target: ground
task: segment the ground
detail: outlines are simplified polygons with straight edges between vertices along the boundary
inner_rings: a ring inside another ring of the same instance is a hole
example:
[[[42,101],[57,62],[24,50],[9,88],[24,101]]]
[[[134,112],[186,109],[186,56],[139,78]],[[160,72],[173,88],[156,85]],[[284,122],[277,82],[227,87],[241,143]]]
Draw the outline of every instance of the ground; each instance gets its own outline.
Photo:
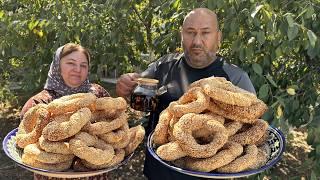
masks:
[[[289,177],[287,176],[301,178],[308,176],[309,171],[308,167],[302,167],[303,162],[308,155],[312,148],[306,143],[306,139],[307,135],[303,130],[297,130],[291,129],[290,137],[287,141],[287,147],[282,159],[275,167],[271,169],[272,174],[281,179],[286,179]],[[145,144],[141,144],[138,148],[134,154],[132,158],[127,164],[120,167],[120,168],[109,173],[109,179],[116,179],[120,180],[125,179],[135,180],[146,179],[143,175],[143,164],[144,160]],[[32,173],[18,166],[10,159],[6,156],[3,149],[0,154],[0,180],[31,180],[33,177]],[[0,130],[1,143],[6,135],[13,129],[17,127],[20,121],[19,118],[19,109],[14,108],[5,106],[0,104],[0,121],[1,125]],[[272,179],[272,177],[264,177],[264,179]]]

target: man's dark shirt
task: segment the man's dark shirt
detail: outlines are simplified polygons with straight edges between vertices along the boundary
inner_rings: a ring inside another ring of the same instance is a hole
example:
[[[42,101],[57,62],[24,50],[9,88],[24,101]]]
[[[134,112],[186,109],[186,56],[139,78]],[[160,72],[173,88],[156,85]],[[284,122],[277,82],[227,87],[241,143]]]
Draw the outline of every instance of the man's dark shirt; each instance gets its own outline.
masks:
[[[151,113],[146,131],[148,135],[155,127],[158,122],[159,114],[168,106],[170,102],[178,100],[187,90],[189,84],[200,79],[213,76],[218,77],[224,77],[235,85],[250,92],[255,93],[254,88],[246,72],[237,66],[226,63],[222,57],[218,57],[213,63],[206,67],[201,69],[195,69],[188,65],[183,54],[170,54],[163,57],[151,64],[149,66],[141,75],[144,77],[153,78],[159,80],[158,86],[160,91],[164,93],[159,96],[159,104],[156,112]],[[151,156],[147,150],[144,172],[149,179],[179,179],[192,179],[192,177],[175,172],[165,167],[151,157]]]

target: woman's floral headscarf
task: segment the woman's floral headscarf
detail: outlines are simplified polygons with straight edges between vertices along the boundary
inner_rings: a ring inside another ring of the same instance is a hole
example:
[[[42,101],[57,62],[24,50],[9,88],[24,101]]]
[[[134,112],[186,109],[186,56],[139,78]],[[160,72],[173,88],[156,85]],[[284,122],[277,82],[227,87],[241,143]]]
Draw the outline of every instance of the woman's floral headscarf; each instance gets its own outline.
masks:
[[[52,62],[50,68],[44,89],[47,90],[54,91],[55,96],[58,96],[54,98],[58,98],[67,95],[78,93],[82,93],[89,92],[90,90],[91,85],[87,76],[86,80],[78,87],[74,88],[72,88],[66,85],[61,75],[60,64],[61,57],[60,59],[61,53],[62,52],[65,45],[60,47],[56,50],[56,51]],[[89,77],[89,72],[88,75]]]

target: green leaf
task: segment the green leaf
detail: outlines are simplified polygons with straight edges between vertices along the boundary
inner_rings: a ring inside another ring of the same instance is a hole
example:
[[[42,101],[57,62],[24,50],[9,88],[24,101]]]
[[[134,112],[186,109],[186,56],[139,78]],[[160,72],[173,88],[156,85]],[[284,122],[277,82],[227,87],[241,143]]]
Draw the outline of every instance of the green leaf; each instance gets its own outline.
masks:
[[[245,60],[245,49],[243,48],[240,49],[239,57],[241,61],[244,60]]]
[[[310,46],[309,47],[307,53],[310,57],[312,59],[316,57],[317,54],[318,56],[319,52],[319,51],[316,47],[314,48]]]
[[[260,99],[264,99],[268,96],[269,90],[269,85],[267,84],[265,84],[260,87],[258,95]]]
[[[13,56],[20,56],[21,54],[21,53],[17,47],[11,47],[11,52]]]
[[[215,9],[215,0],[208,0],[207,3],[209,9]]]
[[[277,48],[276,48],[275,52],[276,54],[277,59],[278,57],[282,56],[282,50],[280,46]]]
[[[285,100],[280,96],[276,96],[274,97],[278,100],[278,104],[279,103],[283,106],[285,107]]]
[[[262,9],[264,5],[258,5],[260,6],[256,6],[253,12],[252,11],[251,16],[253,19],[260,10],[261,9]]]
[[[287,90],[286,90],[288,94],[292,96],[296,94],[295,89],[293,88],[287,88]]]
[[[216,4],[216,8],[219,9],[221,8],[225,5],[225,1],[221,0],[213,0]]]
[[[234,41],[231,46],[232,47],[231,50],[233,52],[235,52],[239,50],[240,46],[240,40],[238,39]]]
[[[263,114],[262,119],[269,121],[270,120],[273,118],[273,113],[274,113],[272,108],[269,108],[268,111],[267,111]]]
[[[317,145],[316,148],[316,153],[319,158],[320,155],[320,145]]]
[[[176,0],[173,5],[173,8],[178,9],[180,8],[181,4],[181,0]]]
[[[277,108],[276,116],[279,120],[283,115],[283,109],[280,104]]]
[[[297,25],[295,23],[291,28],[289,25],[287,34],[289,41],[293,40],[298,34],[299,30]]]
[[[249,59],[253,57],[254,51],[253,46],[250,45],[248,46],[247,47],[245,50],[246,57]]]
[[[255,73],[260,74],[258,75],[262,75],[263,71],[262,67],[258,64],[256,63],[255,62],[252,66],[253,69]]]
[[[315,135],[315,130],[313,128],[309,128],[308,130],[308,134],[307,139],[306,139],[308,144],[313,144]]]
[[[38,25],[39,21],[38,20],[36,21],[30,21],[30,23],[28,25],[29,30],[32,30]]]
[[[307,11],[305,15],[306,20],[307,19],[311,18],[314,13],[314,9],[313,6],[309,6],[307,9]]]
[[[294,16],[290,13],[288,13],[287,12],[286,17],[289,27],[293,27],[294,21],[292,16]]]
[[[317,180],[317,176],[313,170],[311,173],[311,178],[309,179],[313,180]]]
[[[265,33],[261,31],[260,30],[257,34],[257,39],[260,44],[263,45],[265,42],[266,36],[265,38]]]
[[[238,32],[239,30],[239,24],[237,20],[235,18],[233,21],[232,19],[230,26],[230,30],[232,30],[232,32]]]
[[[317,40],[317,37],[315,33],[313,31],[309,30],[308,30],[307,34],[309,39],[309,41],[312,47],[316,47],[315,46]]]
[[[293,103],[292,107],[294,109],[292,110],[297,110],[299,107],[299,101],[298,100],[294,100]]]
[[[4,11],[1,10],[0,13],[0,20],[4,15]]]
[[[272,85],[275,87],[279,87],[278,86],[273,79],[273,78],[269,73],[266,77],[267,79],[271,84]]]
[[[264,18],[268,21],[270,20],[272,16],[272,12],[267,11],[269,10],[263,9],[263,11],[264,13],[267,18],[268,19]]]

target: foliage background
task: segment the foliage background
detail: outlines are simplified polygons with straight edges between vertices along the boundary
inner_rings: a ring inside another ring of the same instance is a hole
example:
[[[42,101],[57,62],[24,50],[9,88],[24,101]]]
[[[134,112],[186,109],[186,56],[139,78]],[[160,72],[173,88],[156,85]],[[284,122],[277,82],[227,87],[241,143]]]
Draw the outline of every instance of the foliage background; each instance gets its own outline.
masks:
[[[315,162],[320,161],[320,130],[319,126],[320,118],[320,80],[320,0],[260,0],[199,0],[195,1],[181,0],[139,0],[135,1],[119,0],[111,0],[105,1],[99,0],[75,1],[57,0],[0,0],[0,101],[19,106],[43,87],[54,52],[58,47],[68,42],[79,43],[90,49],[92,55],[91,74],[91,80],[98,82],[101,76],[114,77],[126,72],[139,71],[143,70],[148,64],[164,54],[181,50],[180,45],[179,28],[187,12],[196,7],[207,7],[217,12],[223,36],[223,43],[219,53],[248,72],[257,91],[258,97],[268,104],[270,108],[263,118],[273,125],[282,129],[286,135],[292,127],[305,127],[308,132],[308,143],[314,148],[306,161],[310,166],[305,173],[308,178],[312,179],[320,176],[320,164]]]

